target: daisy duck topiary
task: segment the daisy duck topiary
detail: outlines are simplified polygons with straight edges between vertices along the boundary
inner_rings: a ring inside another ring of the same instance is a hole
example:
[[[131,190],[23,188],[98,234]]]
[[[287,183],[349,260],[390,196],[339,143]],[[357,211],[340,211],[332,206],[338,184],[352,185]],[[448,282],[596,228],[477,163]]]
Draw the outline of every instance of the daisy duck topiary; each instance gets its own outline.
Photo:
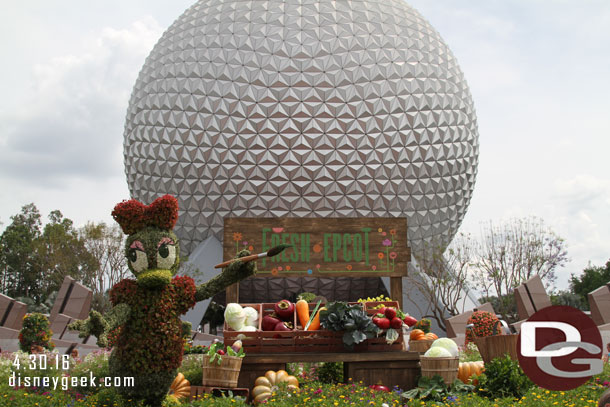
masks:
[[[192,278],[175,276],[179,263],[179,250],[178,239],[172,230],[178,218],[178,202],[173,196],[165,195],[146,206],[135,200],[124,201],[115,206],[112,215],[127,236],[126,255],[130,269],[136,279],[124,279],[109,290],[113,309],[104,316],[93,310],[86,320],[73,323],[70,328],[79,330],[81,336],[94,335],[98,340],[98,345],[105,348],[108,344],[108,334],[118,329],[119,333],[109,359],[110,374],[114,377],[134,377],[134,387],[120,387],[116,389],[125,399],[143,400],[147,405],[157,407],[161,405],[182,361],[183,349],[183,324],[179,318],[199,301],[209,298],[231,285],[256,273],[255,262],[234,261],[218,275],[206,283],[196,286]],[[250,254],[243,250],[238,257]]]

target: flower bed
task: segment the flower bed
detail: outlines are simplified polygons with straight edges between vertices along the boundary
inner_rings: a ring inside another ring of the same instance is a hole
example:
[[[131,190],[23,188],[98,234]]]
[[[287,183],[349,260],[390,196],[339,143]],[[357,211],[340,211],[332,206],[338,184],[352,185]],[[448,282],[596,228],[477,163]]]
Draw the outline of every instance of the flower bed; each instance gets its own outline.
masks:
[[[345,406],[414,407],[443,405],[473,407],[477,406],[494,407],[523,406],[527,407],[550,406],[595,407],[602,393],[610,387],[610,365],[606,364],[604,372],[577,389],[565,392],[549,391],[534,386],[521,398],[488,399],[480,395],[478,390],[462,395],[447,395],[439,402],[415,399],[408,401],[401,397],[401,389],[394,389],[390,392],[372,390],[361,383],[335,384],[325,384],[315,381],[305,381],[297,391],[278,390],[265,405],[271,407],[308,406],[336,407]],[[116,407],[139,407],[135,403],[112,400],[111,396],[98,388],[85,393],[81,388],[69,388],[68,390],[43,388],[29,388],[9,386],[9,378],[15,370],[13,364],[16,354],[4,352],[0,358],[0,407],[54,407],[58,406],[89,407],[106,405]],[[30,372],[32,376],[85,376],[90,369],[96,375],[101,375],[105,371],[104,362],[108,356],[101,353],[83,359],[71,358],[69,368],[63,371],[35,370]],[[235,397],[217,398],[205,394],[200,400],[184,402],[182,406],[243,407],[248,405],[243,399]],[[194,359],[201,356],[193,354]]]

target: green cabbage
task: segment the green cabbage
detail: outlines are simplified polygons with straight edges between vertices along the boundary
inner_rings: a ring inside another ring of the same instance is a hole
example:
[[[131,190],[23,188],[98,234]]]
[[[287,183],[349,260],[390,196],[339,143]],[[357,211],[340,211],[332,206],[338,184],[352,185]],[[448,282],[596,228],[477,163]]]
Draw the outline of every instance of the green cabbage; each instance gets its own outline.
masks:
[[[442,347],[431,347],[424,355],[424,357],[430,357],[434,358],[439,357],[452,357],[451,353],[449,351]]]
[[[457,345],[452,339],[446,338],[439,338],[433,342],[431,346],[432,348],[436,347],[440,347],[445,349],[446,350],[450,353],[452,357],[457,357],[459,354],[459,350]]]
[[[226,307],[224,315],[225,320],[231,329],[238,331],[242,329],[246,318],[246,314],[243,308],[239,304],[235,303],[229,303]]]
[[[258,319],[259,315],[257,310],[251,307],[246,307],[245,306],[244,310],[245,314],[246,312],[245,325],[253,327],[257,327],[258,325]]]

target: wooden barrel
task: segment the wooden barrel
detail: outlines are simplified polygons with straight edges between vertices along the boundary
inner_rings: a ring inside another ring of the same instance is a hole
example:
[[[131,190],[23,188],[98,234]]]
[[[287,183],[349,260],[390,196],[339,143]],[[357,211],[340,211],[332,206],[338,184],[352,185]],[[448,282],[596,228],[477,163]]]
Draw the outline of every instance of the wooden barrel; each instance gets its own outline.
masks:
[[[435,340],[429,339],[431,340],[425,339],[423,340],[410,340],[409,343],[409,351],[411,351],[421,353],[425,353],[431,346],[434,341]]]
[[[226,387],[228,388],[237,387],[238,378],[241,369],[242,359],[241,357],[223,355],[219,366],[216,360],[210,364],[209,357],[204,356],[203,361],[203,386],[216,387]]]
[[[518,334],[512,334],[508,335],[497,335],[479,338],[475,338],[475,342],[485,363],[489,363],[494,359],[498,357],[502,357],[506,354],[508,354],[512,360],[518,360],[517,349]]]
[[[447,385],[451,384],[458,378],[459,364],[459,357],[430,357],[420,356],[421,372],[421,376],[431,378],[436,375],[439,375]]]

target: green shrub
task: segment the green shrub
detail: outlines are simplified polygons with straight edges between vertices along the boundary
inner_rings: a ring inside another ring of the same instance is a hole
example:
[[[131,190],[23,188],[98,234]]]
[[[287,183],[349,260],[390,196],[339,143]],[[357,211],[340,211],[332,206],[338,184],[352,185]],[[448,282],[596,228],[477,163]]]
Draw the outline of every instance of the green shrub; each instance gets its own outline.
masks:
[[[20,349],[24,352],[31,352],[32,347],[40,347],[49,350],[54,350],[54,345],[51,341],[52,332],[47,317],[39,313],[32,313],[24,316],[22,328],[19,334]]]
[[[192,354],[190,355],[186,355],[183,359],[182,364],[178,371],[182,373],[191,385],[201,386],[203,382],[203,374],[202,370],[203,364],[203,355]]]
[[[325,362],[318,367],[317,372],[318,380],[323,383],[333,384],[343,382],[343,362]]]
[[[481,356],[477,346],[472,342],[466,345],[461,349],[459,354],[460,362],[470,362],[479,361],[483,360]]]
[[[485,372],[480,376],[478,385],[480,394],[491,399],[507,397],[519,398],[523,397],[534,384],[531,381],[523,372],[517,361],[513,360],[507,355],[502,358],[496,358],[485,365]]]

